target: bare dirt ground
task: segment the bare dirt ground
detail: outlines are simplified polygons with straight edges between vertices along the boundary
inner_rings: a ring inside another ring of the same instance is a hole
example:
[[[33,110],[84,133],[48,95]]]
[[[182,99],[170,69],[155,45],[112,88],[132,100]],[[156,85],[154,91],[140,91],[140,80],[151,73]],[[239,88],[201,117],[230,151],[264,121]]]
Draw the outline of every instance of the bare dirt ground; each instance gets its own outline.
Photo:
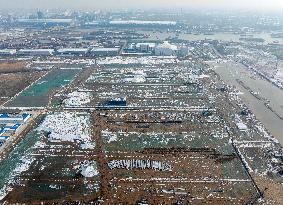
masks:
[[[24,72],[8,73],[4,73],[6,74],[1,73],[1,67],[0,69],[0,96],[1,96],[0,100],[0,104],[2,104],[10,98],[14,96],[16,94],[21,91],[39,78],[46,72],[42,71],[36,71]]]
[[[24,62],[18,61],[20,62],[1,62],[0,65],[0,72],[1,74],[6,73],[11,73],[22,72],[26,72],[30,71],[26,68],[26,64]]]
[[[253,176],[253,177],[256,182],[258,186],[263,192],[265,203],[263,204],[272,205],[281,205],[283,201],[283,183],[282,183],[275,181],[263,176],[261,177],[257,175],[255,176]]]

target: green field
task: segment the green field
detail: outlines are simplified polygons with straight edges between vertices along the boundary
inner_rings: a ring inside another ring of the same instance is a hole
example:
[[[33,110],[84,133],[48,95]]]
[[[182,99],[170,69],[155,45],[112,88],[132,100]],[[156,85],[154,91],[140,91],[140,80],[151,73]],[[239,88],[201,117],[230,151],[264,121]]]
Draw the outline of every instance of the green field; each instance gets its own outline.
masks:
[[[0,175],[0,193],[6,184],[7,185],[9,180],[13,178],[15,168],[23,164],[22,158],[29,159],[31,159],[30,155],[32,148],[40,136],[36,133],[34,131],[30,131],[26,136],[16,147],[9,155],[6,159],[0,162],[0,170],[1,168]]]
[[[57,70],[53,70],[34,84],[25,90],[6,106],[11,107],[43,107],[47,106],[49,99],[50,95],[54,94],[54,92],[67,85],[73,80],[80,71],[80,69],[55,69]]]
[[[210,148],[214,148],[218,152],[222,154],[233,154],[234,150],[228,141],[230,139],[226,136],[222,137],[217,137],[217,135],[193,134],[194,133],[184,134],[160,133],[130,133],[126,134],[117,132],[107,133],[102,132],[103,144],[103,148],[105,152],[130,151],[141,151],[146,148],[204,148],[202,147]]]
[[[78,69],[59,69],[50,72],[35,84],[27,89],[28,90],[23,91],[20,96],[40,96],[47,95],[50,90],[59,88],[69,84],[69,82],[73,80],[76,75],[77,74],[78,74],[80,70]]]

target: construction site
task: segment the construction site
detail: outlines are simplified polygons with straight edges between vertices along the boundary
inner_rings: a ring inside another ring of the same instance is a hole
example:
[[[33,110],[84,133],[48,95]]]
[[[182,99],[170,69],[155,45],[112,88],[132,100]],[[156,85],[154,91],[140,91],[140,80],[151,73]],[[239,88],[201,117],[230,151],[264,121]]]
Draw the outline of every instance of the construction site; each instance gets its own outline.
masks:
[[[114,205],[153,205],[157,204],[180,205],[283,205],[283,60],[282,56],[283,42],[283,11],[264,12],[273,3],[267,2],[263,9],[255,12],[257,5],[251,4],[251,10],[239,11],[236,5],[241,3],[221,2],[219,6],[227,4],[227,10],[216,10],[218,3],[202,3],[208,10],[193,9],[198,2],[180,1],[180,10],[177,1],[173,1],[169,9],[165,8],[169,1],[156,2],[114,1],[81,1],[73,8],[68,6],[76,2],[63,0],[52,2],[29,0],[22,5],[14,3],[17,8],[8,8],[14,0],[2,4],[0,11],[0,204],[18,204],[77,205],[81,204]],[[106,8],[98,9],[104,3]],[[114,7],[126,6],[120,10]],[[210,4],[216,9],[209,10]]]
[[[192,59],[172,62],[167,60],[159,64],[146,63],[142,64],[102,64],[83,66],[79,68],[54,68],[7,103],[7,107],[11,110],[19,108],[36,111],[34,118],[17,143],[12,144],[10,148],[0,162],[2,168],[0,181],[2,202],[10,204],[20,203],[27,204],[60,204],[64,203],[77,204],[235,204],[253,204],[265,199],[269,201],[275,200],[271,196],[263,195],[266,187],[260,186],[257,176],[268,175],[280,182],[280,144],[266,132],[264,128],[249,111],[232,88],[224,84],[216,73],[203,62]],[[275,183],[270,190],[279,188]],[[31,96],[29,101],[21,99]],[[253,158],[261,158],[261,163]]]

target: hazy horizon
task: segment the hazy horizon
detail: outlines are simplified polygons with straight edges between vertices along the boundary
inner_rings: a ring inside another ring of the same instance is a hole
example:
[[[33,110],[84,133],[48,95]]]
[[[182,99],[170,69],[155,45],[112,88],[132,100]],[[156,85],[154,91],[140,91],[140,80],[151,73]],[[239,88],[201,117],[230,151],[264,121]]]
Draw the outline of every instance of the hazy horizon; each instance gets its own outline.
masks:
[[[8,0],[0,0],[0,9],[50,9],[54,8],[79,9],[149,9],[168,8],[175,9],[179,8],[188,9],[192,8],[193,9],[197,8],[208,9],[250,9],[263,10],[270,9],[283,10],[283,1],[277,0],[173,0],[108,0]]]

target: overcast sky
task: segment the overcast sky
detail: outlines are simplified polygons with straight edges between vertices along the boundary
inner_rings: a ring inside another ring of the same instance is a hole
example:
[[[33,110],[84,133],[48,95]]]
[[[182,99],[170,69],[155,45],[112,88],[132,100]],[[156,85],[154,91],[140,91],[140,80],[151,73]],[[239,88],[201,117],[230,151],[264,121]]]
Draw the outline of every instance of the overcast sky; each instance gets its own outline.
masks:
[[[274,8],[279,9],[283,11],[283,0],[0,0],[0,9],[11,8],[29,8],[34,9],[39,8],[66,8],[89,9],[120,9],[129,8],[131,9],[158,8],[217,8],[221,9],[226,8],[232,9],[245,8],[266,9],[270,9]]]

